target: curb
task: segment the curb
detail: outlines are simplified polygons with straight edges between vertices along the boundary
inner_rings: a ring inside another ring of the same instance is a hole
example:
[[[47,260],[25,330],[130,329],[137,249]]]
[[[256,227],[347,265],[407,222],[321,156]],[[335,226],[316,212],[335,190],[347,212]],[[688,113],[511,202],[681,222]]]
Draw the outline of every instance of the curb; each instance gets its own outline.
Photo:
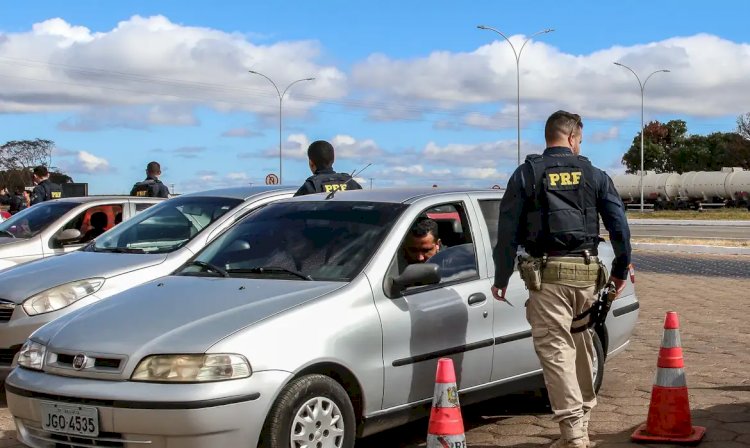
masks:
[[[667,225],[690,226],[727,226],[750,227],[750,220],[744,220],[740,221],[732,220],[728,220],[724,221],[720,220],[678,220],[656,219],[628,219],[628,225]]]
[[[718,254],[741,255],[750,255],[750,247],[732,247],[720,246],[698,245],[671,244],[667,243],[634,243],[631,244],[633,249],[638,249],[663,252],[679,252],[697,254]]]

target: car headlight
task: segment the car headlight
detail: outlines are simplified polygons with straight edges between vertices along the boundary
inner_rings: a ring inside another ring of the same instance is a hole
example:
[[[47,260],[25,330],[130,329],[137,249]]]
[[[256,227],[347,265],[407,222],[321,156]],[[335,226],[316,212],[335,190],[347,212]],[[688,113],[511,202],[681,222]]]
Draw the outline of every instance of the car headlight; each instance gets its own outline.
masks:
[[[146,357],[139,363],[131,377],[132,381],[161,382],[205,382],[229,380],[249,377],[252,373],[249,363],[243,356],[235,354],[201,354],[197,355],[155,355]]]
[[[23,302],[23,307],[26,313],[31,316],[55,311],[63,308],[99,290],[105,282],[105,278],[92,278],[73,282],[61,285],[42,292],[29,298]]]
[[[18,356],[18,365],[29,369],[42,370],[44,360],[46,352],[46,346],[40,343],[31,340],[27,340],[22,347]]]

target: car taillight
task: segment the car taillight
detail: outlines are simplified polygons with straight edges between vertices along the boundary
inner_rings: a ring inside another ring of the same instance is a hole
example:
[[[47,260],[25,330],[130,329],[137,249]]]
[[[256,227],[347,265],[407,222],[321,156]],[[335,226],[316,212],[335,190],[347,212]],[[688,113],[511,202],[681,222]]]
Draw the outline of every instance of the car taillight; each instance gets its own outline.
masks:
[[[631,263],[628,268],[629,268],[629,274],[631,283],[635,284],[635,272],[633,264]]]

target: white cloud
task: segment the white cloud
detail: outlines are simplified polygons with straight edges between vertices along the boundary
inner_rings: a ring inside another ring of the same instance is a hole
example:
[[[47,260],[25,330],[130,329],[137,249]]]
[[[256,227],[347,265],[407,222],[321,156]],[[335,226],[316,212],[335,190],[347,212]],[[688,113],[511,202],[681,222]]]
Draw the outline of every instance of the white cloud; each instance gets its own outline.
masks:
[[[221,134],[222,137],[237,138],[250,138],[260,136],[264,135],[263,134],[254,130],[247,128],[232,128],[225,131]]]
[[[78,151],[78,155],[76,157],[79,164],[80,170],[79,172],[96,174],[105,173],[110,170],[109,162],[104,157],[98,157],[86,151]],[[72,172],[76,172],[74,169]]]
[[[655,69],[670,69],[672,73],[655,75],[647,84],[646,92],[649,111],[704,116],[732,115],[746,110],[750,95],[746,80],[750,77],[750,45],[731,41],[707,34],[699,34],[688,37],[677,37],[651,43],[626,47],[616,46],[581,55],[567,53],[543,41],[530,41],[524,50],[521,77],[522,119],[536,116],[543,117],[560,108],[579,112],[587,119],[617,119],[636,114],[640,108],[640,90],[634,76],[612,62],[619,61],[633,68],[643,79]],[[483,128],[512,127],[515,116],[516,86],[516,66],[514,57],[505,41],[498,40],[468,52],[437,51],[421,58],[395,59],[380,54],[371,56],[352,69],[352,81],[359,88],[370,91],[372,97],[378,91],[380,101],[406,101],[428,102],[435,107],[457,108],[463,105],[499,102],[505,105],[496,117],[475,113],[465,117],[466,124]],[[511,40],[519,45],[526,36],[512,36]]]
[[[603,131],[592,132],[590,139],[592,142],[599,143],[611,140],[614,140],[618,138],[620,134],[620,130],[618,126],[613,126]]]
[[[231,172],[226,175],[227,179],[232,180],[242,181],[243,180],[248,180],[249,178],[247,174],[243,172]]]
[[[300,83],[288,92],[285,98],[285,115],[303,115],[320,100],[341,98],[347,90],[347,76],[337,68],[316,63],[321,51],[319,43],[312,41],[284,41],[263,45],[252,42],[247,34],[231,33],[204,27],[187,26],[172,22],[164,16],[141,17],[136,15],[119,23],[111,30],[98,33],[57,18],[34,24],[30,31],[6,33],[0,43],[0,74],[3,78],[3,88],[0,94],[0,112],[77,111],[91,107],[132,106],[139,105],[158,106],[143,118],[152,124],[192,124],[194,119],[187,113],[175,118],[168,106],[204,104],[222,111],[242,110],[271,115],[277,115],[277,94],[269,82],[248,72],[249,68],[261,72],[273,79],[282,90],[289,82],[302,77],[313,76],[316,81]]]

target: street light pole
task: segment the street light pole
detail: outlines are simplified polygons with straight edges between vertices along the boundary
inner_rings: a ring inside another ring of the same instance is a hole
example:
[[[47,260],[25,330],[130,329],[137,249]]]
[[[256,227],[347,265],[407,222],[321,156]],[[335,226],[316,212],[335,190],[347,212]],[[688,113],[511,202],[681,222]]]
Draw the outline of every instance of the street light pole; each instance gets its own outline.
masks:
[[[513,50],[516,62],[517,86],[517,164],[520,165],[520,143],[521,139],[520,134],[520,58],[525,45],[534,37],[541,34],[546,34],[555,30],[553,29],[547,29],[539,31],[533,34],[525,40],[519,51],[517,51],[508,37],[500,31],[491,27],[483,25],[478,25],[476,28],[493,31],[501,36],[506,40]]]
[[[267,76],[257,71],[249,70],[249,73],[261,76],[270,82],[276,90],[279,100],[279,184],[282,184],[282,107],[283,99],[286,93],[294,84],[304,81],[311,81],[315,79],[314,77],[299,79],[292,82],[281,92],[275,83]]]
[[[644,91],[646,84],[650,77],[657,73],[663,72],[668,74],[671,70],[663,69],[654,71],[648,75],[643,83],[641,83],[640,79],[633,69],[621,63],[614,62],[615,65],[625,68],[631,72],[636,78],[640,86],[641,98],[641,114],[640,163],[640,210],[642,214],[644,211],[644,187],[643,183],[644,171]]]

